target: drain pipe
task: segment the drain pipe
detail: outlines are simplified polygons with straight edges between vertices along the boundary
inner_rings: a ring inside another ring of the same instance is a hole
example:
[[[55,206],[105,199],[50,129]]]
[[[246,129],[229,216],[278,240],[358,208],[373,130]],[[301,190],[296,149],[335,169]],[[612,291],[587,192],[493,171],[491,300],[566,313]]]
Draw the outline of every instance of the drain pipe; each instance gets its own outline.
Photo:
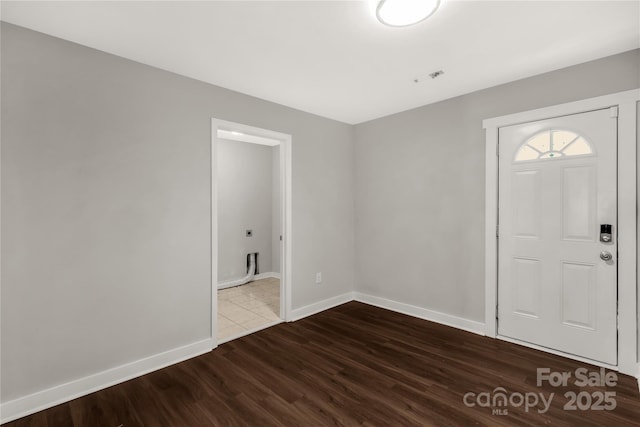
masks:
[[[219,283],[218,284],[218,290],[242,285],[250,282],[254,280],[256,269],[256,253],[252,253],[248,255],[249,261],[248,271],[246,276],[240,279]]]

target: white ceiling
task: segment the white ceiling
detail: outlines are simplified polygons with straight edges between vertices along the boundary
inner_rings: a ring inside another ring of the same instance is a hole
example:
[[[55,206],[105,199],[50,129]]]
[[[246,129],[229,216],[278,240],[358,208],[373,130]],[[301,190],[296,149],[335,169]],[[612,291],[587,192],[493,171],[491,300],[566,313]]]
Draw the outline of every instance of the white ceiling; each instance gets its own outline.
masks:
[[[138,2],[30,2],[2,2],[2,20],[193,78],[312,113],[354,124],[488,87],[640,47],[640,1],[473,1],[443,0],[443,7],[434,15],[416,26],[401,28],[387,27],[376,21],[368,1],[215,1],[181,2],[152,1]],[[428,78],[418,84],[413,81],[441,68],[446,73],[435,80]]]

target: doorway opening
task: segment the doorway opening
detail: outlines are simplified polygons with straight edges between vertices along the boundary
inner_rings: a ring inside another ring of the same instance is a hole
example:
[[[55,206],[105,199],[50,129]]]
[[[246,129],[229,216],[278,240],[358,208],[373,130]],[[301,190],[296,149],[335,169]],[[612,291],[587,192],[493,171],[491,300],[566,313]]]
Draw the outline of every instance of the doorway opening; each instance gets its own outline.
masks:
[[[291,182],[290,135],[280,133],[236,123],[212,119],[212,273],[212,338],[215,345],[229,341],[287,320],[290,307],[290,255]]]

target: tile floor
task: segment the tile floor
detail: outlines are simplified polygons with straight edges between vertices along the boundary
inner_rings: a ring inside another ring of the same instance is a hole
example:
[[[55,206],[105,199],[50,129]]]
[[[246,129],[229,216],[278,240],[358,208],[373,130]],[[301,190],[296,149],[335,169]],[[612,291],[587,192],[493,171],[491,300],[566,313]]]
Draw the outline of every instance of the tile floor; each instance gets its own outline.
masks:
[[[218,340],[223,341],[280,320],[280,279],[268,278],[259,280],[243,285],[218,291]]]

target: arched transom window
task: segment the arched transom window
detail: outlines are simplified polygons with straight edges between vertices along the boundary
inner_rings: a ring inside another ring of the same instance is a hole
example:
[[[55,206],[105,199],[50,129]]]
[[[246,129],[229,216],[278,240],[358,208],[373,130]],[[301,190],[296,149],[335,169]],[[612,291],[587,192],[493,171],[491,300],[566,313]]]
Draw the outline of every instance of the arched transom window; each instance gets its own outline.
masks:
[[[552,159],[578,156],[593,155],[593,150],[590,143],[583,137],[573,132],[565,130],[548,130],[539,133],[528,139],[518,150],[515,157],[515,162],[548,159]]]

